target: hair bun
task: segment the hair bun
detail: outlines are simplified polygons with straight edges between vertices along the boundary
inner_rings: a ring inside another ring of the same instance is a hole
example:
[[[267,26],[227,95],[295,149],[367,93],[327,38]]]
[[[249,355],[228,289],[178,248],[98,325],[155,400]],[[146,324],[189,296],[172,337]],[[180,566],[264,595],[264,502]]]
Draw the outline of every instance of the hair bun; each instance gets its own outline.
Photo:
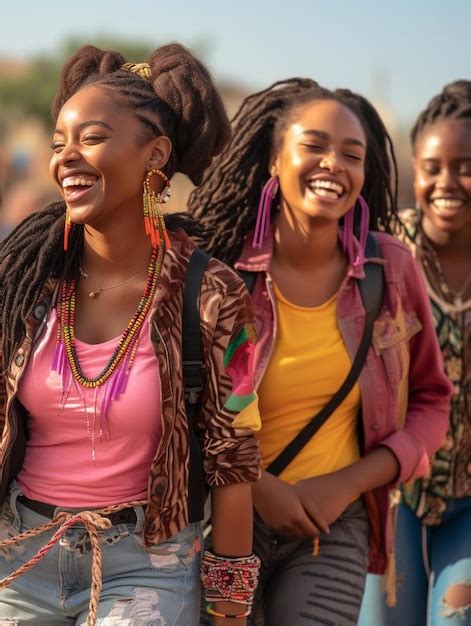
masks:
[[[53,119],[56,120],[60,110],[64,104],[79,88],[90,76],[96,74],[101,75],[105,75],[119,69],[125,61],[122,55],[119,52],[103,50],[91,45],[86,45],[78,49],[65,64],[61,72],[58,91],[54,100],[52,107],[52,111]]]
[[[175,138],[176,143],[177,169],[187,175],[194,184],[199,184],[206,169],[214,156],[221,152],[231,135],[231,129],[224,105],[207,69],[190,51],[180,44],[174,43],[159,48],[151,55],[149,62],[152,72],[152,80],[156,95],[174,111],[176,119]]]

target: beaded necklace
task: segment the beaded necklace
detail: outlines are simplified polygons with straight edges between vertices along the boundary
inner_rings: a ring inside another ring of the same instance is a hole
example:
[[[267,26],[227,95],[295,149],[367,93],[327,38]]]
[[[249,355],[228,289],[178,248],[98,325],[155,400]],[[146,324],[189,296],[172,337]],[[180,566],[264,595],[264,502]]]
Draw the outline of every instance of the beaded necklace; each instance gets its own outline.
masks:
[[[103,385],[103,399],[100,412],[103,420],[106,419],[111,402],[117,399],[125,390],[130,370],[137,350],[140,331],[154,299],[162,268],[165,246],[163,241],[158,248],[153,249],[148,269],[146,286],[136,312],[129,322],[105,368],[96,377],[90,378],[86,377],[81,368],[75,345],[75,333],[76,279],[61,282],[57,308],[58,322],[57,343],[52,365],[52,369],[61,375],[63,400],[67,394],[72,377],[82,387],[96,390]],[[101,434],[104,430],[102,423]]]

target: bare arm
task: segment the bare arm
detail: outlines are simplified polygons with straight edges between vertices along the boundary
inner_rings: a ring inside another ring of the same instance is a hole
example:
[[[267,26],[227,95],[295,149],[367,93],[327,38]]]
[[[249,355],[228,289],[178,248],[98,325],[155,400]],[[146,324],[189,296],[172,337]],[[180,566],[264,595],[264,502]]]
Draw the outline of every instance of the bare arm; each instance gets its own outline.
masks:
[[[212,499],[212,532],[213,552],[226,556],[249,556],[252,552],[252,536],[253,532],[251,483],[240,483],[219,487],[213,487],[211,495]],[[217,602],[216,608],[219,612],[230,615],[236,615],[245,612],[247,606],[228,602]],[[234,619],[213,618],[215,626],[229,626],[234,624]],[[246,619],[236,619],[238,626],[245,626]]]
[[[400,465],[398,460],[394,453],[388,448],[380,445],[379,447],[355,463],[342,469],[334,473],[339,475],[339,479],[347,481],[352,485],[353,493],[357,497],[366,492],[384,485],[395,482],[400,472]]]
[[[252,506],[251,483],[239,483],[225,486],[212,488],[212,530],[213,552],[227,556],[249,556],[252,552]]]
[[[306,479],[299,482],[296,488],[303,506],[307,509],[315,503],[322,513],[328,524],[332,524],[342,514],[349,504],[366,492],[376,488],[396,481],[400,472],[400,464],[394,453],[387,447],[381,446],[376,449],[355,463],[332,473],[313,478]]]

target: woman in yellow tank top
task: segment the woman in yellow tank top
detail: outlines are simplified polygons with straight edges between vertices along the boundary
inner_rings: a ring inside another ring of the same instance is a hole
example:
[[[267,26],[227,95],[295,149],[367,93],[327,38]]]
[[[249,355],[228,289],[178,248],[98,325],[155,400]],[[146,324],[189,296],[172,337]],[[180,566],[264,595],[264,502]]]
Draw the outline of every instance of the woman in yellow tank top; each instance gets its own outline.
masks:
[[[190,209],[208,229],[205,250],[241,270],[259,273],[252,291],[258,334],[255,356],[256,385],[259,392],[262,426],[259,434],[265,469],[336,392],[352,366],[365,325],[365,314],[357,283],[364,276],[364,263],[384,265],[384,305],[374,327],[373,341],[356,387],[279,477],[265,470],[253,489],[255,511],[254,549],[263,562],[257,607],[264,614],[265,626],[356,625],[367,569],[381,573],[388,569],[392,601],[394,564],[394,517],[388,503],[394,485],[427,472],[429,455],[439,446],[447,428],[450,388],[443,369],[425,289],[419,271],[408,249],[390,235],[399,227],[387,148],[389,137],[376,111],[367,101],[347,91],[329,92],[309,79],[292,79],[275,85],[246,99],[235,119],[233,141],[211,167],[203,183],[190,197]],[[364,257],[367,230],[382,231],[374,233],[383,258]]]

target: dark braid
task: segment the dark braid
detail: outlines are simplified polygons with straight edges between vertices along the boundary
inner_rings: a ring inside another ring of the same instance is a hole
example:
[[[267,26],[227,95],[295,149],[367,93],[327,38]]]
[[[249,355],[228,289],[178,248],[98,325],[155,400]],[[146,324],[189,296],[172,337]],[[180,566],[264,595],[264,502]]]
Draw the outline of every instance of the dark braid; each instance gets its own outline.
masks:
[[[391,166],[388,155],[389,148],[395,176],[396,164],[391,141],[377,113],[368,101],[347,90],[327,91],[311,79],[295,78],[278,82],[265,90],[250,96],[243,102],[233,121],[233,137],[223,153],[214,161],[206,173],[201,186],[193,191],[189,200],[189,211],[208,229],[203,245],[206,251],[230,264],[234,264],[240,255],[245,238],[254,228],[258,204],[262,187],[269,177],[269,163],[282,141],[284,133],[300,106],[318,100],[332,99],[345,105],[358,116],[368,138],[366,164],[366,177],[370,179],[362,192],[371,209],[370,229],[375,230],[381,228],[388,232],[392,231],[396,222],[396,193],[397,181],[391,186]],[[279,208],[279,202],[272,202],[272,219]]]
[[[333,93],[347,106],[357,114],[365,130],[368,148],[366,153],[365,166],[365,181],[362,190],[362,194],[370,207],[375,213],[377,223],[370,223],[370,229],[375,230],[379,229],[394,234],[399,234],[403,228],[397,213],[398,181],[398,167],[393,142],[378,112],[368,99],[348,89],[338,89]]]
[[[121,69],[125,59],[117,52],[101,50],[93,46],[84,46],[75,53],[63,68],[58,91],[52,109],[54,122],[66,101],[80,89],[92,83],[101,89],[105,89],[121,108],[125,107],[142,122],[142,143],[156,136],[165,135],[169,137],[173,146],[171,158],[165,169],[169,177],[178,171],[187,175],[195,185],[199,183],[205,170],[215,155],[221,151],[230,136],[230,125],[221,99],[206,68],[186,49],[178,44],[170,44],[155,51],[148,61],[152,74],[152,80],[145,80],[137,74]],[[14,349],[24,335],[25,322],[32,313],[42,287],[49,277],[70,279],[78,276],[83,240],[83,225],[72,228],[67,255],[63,250],[63,238],[65,203],[59,202],[25,219],[3,243],[0,252],[0,303],[2,371],[7,368],[12,358]],[[192,217],[186,214],[174,214],[165,217],[169,230],[180,227],[197,236],[202,232]]]
[[[418,139],[426,127],[440,120],[447,119],[471,119],[471,81],[467,80],[457,80],[445,86],[441,92],[432,98],[425,109],[419,115],[411,131],[411,141],[414,149]]]
[[[24,323],[32,313],[41,287],[49,277],[70,276],[77,274],[73,268],[77,267],[77,252],[81,247],[83,228],[78,227],[71,230],[71,253],[67,255],[63,252],[64,202],[56,202],[43,211],[30,215],[8,236],[2,244],[0,255],[1,285],[2,291],[0,302],[3,358],[2,375],[11,358],[16,344],[24,333]]]

